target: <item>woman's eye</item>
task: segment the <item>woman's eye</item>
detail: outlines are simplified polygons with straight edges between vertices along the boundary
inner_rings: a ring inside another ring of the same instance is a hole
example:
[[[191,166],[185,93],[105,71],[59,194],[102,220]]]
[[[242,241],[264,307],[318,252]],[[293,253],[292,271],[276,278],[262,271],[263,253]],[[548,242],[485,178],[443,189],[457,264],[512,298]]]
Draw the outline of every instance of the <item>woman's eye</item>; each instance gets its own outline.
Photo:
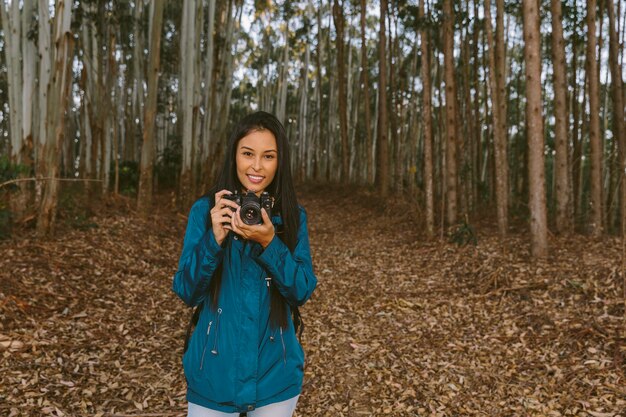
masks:
[[[265,155],[265,158],[268,159],[273,159],[276,157],[273,155]]]
[[[245,156],[252,156],[252,153],[248,151],[244,151],[242,154]]]

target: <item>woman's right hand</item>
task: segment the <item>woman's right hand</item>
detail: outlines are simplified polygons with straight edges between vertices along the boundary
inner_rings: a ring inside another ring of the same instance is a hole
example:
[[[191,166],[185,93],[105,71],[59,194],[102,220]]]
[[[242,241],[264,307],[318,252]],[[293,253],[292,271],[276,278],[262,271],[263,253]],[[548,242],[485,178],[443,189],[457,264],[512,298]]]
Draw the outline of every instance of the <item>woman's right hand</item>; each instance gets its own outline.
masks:
[[[218,245],[221,245],[231,228],[231,216],[239,206],[236,202],[222,197],[227,194],[233,194],[227,190],[221,190],[215,194],[215,202],[214,206],[211,210],[211,219],[213,232]]]

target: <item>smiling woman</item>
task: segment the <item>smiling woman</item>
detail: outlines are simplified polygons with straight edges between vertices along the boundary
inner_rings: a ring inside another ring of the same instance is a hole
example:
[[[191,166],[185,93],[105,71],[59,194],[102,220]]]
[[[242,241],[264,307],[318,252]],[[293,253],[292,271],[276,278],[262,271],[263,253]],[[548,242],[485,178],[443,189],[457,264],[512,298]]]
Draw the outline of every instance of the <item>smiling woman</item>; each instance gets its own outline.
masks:
[[[273,181],[278,166],[276,138],[271,131],[264,129],[260,129],[251,132],[239,141],[236,158],[237,176],[243,187],[242,191],[253,191],[258,196]]]
[[[178,268],[173,280],[173,289],[186,304],[197,307],[197,322],[182,359],[187,383],[188,416],[237,416],[241,412],[247,412],[249,417],[287,417],[293,414],[300,394],[303,380],[304,354],[296,335],[301,323],[298,307],[308,301],[318,282],[313,272],[308,236],[306,212],[298,205],[290,171],[288,142],[283,126],[272,114],[257,112],[246,117],[236,126],[229,139],[226,155],[219,179],[211,191],[192,205]],[[234,193],[247,193],[242,204],[260,198],[261,223],[247,224],[241,219],[241,210]],[[273,204],[269,214],[265,209],[266,195]]]

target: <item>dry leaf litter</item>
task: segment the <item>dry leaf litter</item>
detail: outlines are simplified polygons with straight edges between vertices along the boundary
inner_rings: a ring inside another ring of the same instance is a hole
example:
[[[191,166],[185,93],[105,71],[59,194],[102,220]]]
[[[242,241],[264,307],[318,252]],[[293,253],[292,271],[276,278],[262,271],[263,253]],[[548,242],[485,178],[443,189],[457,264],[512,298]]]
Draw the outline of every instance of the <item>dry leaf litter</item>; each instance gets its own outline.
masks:
[[[307,356],[303,391],[296,416],[563,416],[626,417],[626,326],[622,269],[622,244],[618,238],[592,239],[584,236],[550,237],[551,256],[544,262],[534,263],[528,259],[529,243],[526,233],[517,233],[503,241],[495,236],[493,225],[478,225],[478,244],[459,247],[443,239],[425,240],[419,222],[405,213],[406,205],[380,207],[370,194],[312,188],[301,195],[301,202],[307,208],[314,264],[319,283],[311,300],[302,310],[306,326],[302,342]],[[191,311],[170,290],[187,218],[163,205],[146,221],[125,209],[105,211],[88,230],[61,229],[53,240],[40,240],[27,233],[0,245],[0,416],[186,416],[185,386],[181,363],[184,331]]]

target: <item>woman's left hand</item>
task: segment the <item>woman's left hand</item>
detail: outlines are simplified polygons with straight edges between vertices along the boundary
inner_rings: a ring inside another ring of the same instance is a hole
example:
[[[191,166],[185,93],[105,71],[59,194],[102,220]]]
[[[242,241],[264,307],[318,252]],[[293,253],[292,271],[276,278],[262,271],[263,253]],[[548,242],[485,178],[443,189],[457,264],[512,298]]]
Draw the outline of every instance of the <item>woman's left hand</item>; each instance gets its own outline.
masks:
[[[245,239],[257,242],[265,249],[273,239],[275,234],[274,226],[265,209],[261,207],[261,211],[263,222],[263,224],[255,225],[246,225],[241,219],[240,206],[231,218],[232,230]]]

